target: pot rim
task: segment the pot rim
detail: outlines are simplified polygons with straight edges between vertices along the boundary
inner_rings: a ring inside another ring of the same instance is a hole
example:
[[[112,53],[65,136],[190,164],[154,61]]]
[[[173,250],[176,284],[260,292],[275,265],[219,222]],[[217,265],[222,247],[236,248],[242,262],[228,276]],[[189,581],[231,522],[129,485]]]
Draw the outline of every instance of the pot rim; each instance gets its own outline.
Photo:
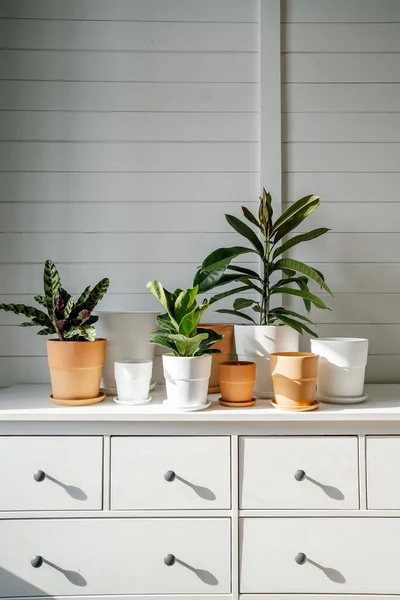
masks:
[[[311,340],[311,342],[318,342],[339,343],[351,343],[366,342],[370,341],[366,338],[348,337],[325,337],[323,338],[319,338]]]
[[[295,331],[294,329],[289,326],[285,324],[273,324],[267,325],[251,324],[233,323],[234,327],[253,328],[269,329],[270,328],[286,328]]]
[[[196,359],[196,360],[205,358],[212,357],[212,355],[206,354],[204,354],[200,356],[193,356],[187,357],[179,356],[175,356],[171,353],[165,353],[161,356],[164,358],[165,357],[177,359],[186,360],[192,360]]]
[[[92,344],[95,342],[103,341],[107,341],[106,338],[94,338],[96,339],[92,341],[86,340],[78,340],[80,341],[74,340],[75,341],[62,340],[55,338],[51,338],[46,341],[49,343],[55,343],[53,342],[62,343],[68,343],[69,345],[74,344],[78,344],[87,343]]]
[[[224,366],[235,367],[239,368],[240,367],[248,366],[257,364],[253,361],[227,361],[219,363],[219,367]]]
[[[134,315],[139,314],[144,315],[142,314],[161,315],[160,311],[93,311],[98,315]]]

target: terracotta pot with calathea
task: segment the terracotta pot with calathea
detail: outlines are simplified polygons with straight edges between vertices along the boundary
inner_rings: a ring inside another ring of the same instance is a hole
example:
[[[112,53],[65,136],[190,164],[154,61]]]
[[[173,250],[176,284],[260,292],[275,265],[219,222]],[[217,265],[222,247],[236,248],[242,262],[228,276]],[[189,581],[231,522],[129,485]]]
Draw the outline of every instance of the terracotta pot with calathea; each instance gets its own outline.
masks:
[[[76,406],[94,404],[104,400],[105,394],[100,392],[100,384],[105,355],[106,339],[96,339],[96,330],[94,325],[99,318],[91,313],[107,291],[110,282],[106,277],[92,288],[88,286],[82,293],[77,300],[62,287],[58,271],[53,261],[47,260],[44,269],[44,295],[34,296],[35,301],[45,309],[44,311],[38,308],[19,304],[0,304],[0,309],[27,317],[29,321],[21,323],[21,327],[39,326],[38,335],[57,335],[57,339],[52,339],[47,341],[48,360],[52,388],[51,401],[57,405]]]
[[[316,409],[319,404],[315,399],[319,362],[319,355],[307,352],[279,352],[271,354],[270,361],[274,392],[274,399],[272,403],[277,407],[286,410],[300,412]]]
[[[157,317],[157,323],[159,330],[151,334],[150,339],[151,343],[167,348],[172,352],[163,355],[163,365],[167,396],[166,405],[172,409],[189,410],[201,410],[208,407],[207,399],[208,387],[211,370],[212,354],[220,354],[219,350],[212,347],[224,337],[211,329],[199,326],[200,321],[209,305],[209,301],[205,300],[199,305],[196,300],[198,291],[198,286],[184,290],[178,289],[173,292],[164,289],[161,283],[157,281],[151,281],[146,285],[167,312]]]
[[[256,364],[253,362],[237,361],[220,362],[219,369],[219,378],[221,389],[221,397],[219,400],[220,404],[230,407],[246,407],[254,405],[256,400],[253,396],[253,390],[256,377]]]
[[[270,368],[270,355],[275,352],[297,352],[299,345],[299,336],[305,332],[316,337],[316,333],[311,328],[314,324],[309,317],[283,306],[275,306],[275,299],[301,298],[308,313],[312,306],[321,309],[328,309],[321,297],[309,291],[310,281],[318,284],[322,290],[332,295],[322,273],[311,266],[287,256],[293,247],[301,243],[316,239],[327,232],[328,228],[319,228],[300,234],[291,234],[319,205],[319,196],[309,195],[295,202],[274,221],[271,195],[263,189],[257,217],[246,206],[242,207],[243,215],[249,224],[230,214],[225,215],[229,225],[249,242],[249,246],[237,246],[215,250],[205,259],[195,275],[194,282],[202,293],[227,284],[232,287],[210,298],[210,305],[228,296],[236,295],[232,309],[220,309],[216,312],[232,315],[245,321],[246,325],[234,325],[236,353],[239,360],[257,362],[257,371],[254,396],[264,398],[273,398],[273,389]],[[233,260],[244,256],[248,259],[254,255],[257,262],[254,268],[239,264],[232,264]]]
[[[212,362],[211,373],[209,381],[208,394],[220,393],[219,370],[219,365],[222,363],[230,360],[233,350],[233,344],[234,328],[233,324],[205,324],[201,323],[199,327],[212,330],[218,334],[223,336],[222,340],[216,343],[213,347],[215,349],[220,350],[220,354],[212,354]]]

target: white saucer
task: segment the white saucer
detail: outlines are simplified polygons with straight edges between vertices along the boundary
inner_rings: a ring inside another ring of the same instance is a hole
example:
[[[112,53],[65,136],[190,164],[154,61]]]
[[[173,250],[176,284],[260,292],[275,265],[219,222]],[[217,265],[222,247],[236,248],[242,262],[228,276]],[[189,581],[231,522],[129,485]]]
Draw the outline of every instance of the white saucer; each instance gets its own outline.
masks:
[[[210,407],[211,406],[211,402],[206,403],[208,404],[194,406],[186,407],[180,407],[170,406],[170,405],[167,399],[161,403],[165,406],[176,412],[194,412],[204,410]]]
[[[113,399],[116,404],[127,406],[137,406],[144,405],[148,403],[152,400],[152,397],[150,396],[145,400],[141,402],[127,401],[120,401],[116,395]]]
[[[320,402],[333,404],[348,405],[356,404],[364,402],[369,396],[366,394],[361,396],[355,397],[349,397],[333,396],[331,397],[327,396],[317,395],[317,398]]]

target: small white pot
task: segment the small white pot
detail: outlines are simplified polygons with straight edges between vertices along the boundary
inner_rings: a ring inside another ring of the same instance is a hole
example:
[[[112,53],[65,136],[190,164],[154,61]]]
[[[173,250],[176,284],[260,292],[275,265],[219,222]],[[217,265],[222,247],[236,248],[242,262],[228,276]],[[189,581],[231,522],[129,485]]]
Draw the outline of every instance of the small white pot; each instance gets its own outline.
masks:
[[[363,397],[363,392],[368,353],[368,340],[363,338],[327,338],[311,339],[311,351],[320,355],[320,364],[317,384],[319,397],[325,402],[330,402],[347,404],[355,402]]]
[[[208,385],[211,372],[212,356],[208,355],[197,357],[177,357],[170,354],[163,354],[163,366],[166,385],[168,403],[171,407],[182,408],[195,407],[205,405],[207,401]]]
[[[299,348],[299,333],[287,326],[247,325],[234,325],[236,353],[239,361],[251,361],[256,363],[256,378],[254,392],[255,397],[262,398],[273,398],[273,387],[270,366],[270,354],[276,352],[297,352]]]
[[[138,312],[134,313],[114,312],[96,312],[100,319],[96,324],[97,336],[107,339],[106,357],[103,372],[102,386],[105,390],[107,394],[116,395],[116,384],[114,374],[114,362],[123,360],[144,359],[154,361],[155,351],[155,345],[149,343],[149,334],[157,329],[156,319],[159,313],[155,312]]]
[[[118,401],[122,403],[131,404],[141,404],[147,401],[149,397],[149,391],[153,364],[151,360],[139,360],[118,361],[114,363],[114,369],[117,391]]]

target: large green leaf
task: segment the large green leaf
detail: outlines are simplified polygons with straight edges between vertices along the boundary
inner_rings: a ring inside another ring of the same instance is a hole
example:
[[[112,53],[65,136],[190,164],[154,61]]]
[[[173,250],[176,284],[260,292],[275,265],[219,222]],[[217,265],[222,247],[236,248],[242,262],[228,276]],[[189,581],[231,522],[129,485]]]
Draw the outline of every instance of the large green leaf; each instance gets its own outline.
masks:
[[[193,287],[180,292],[175,301],[174,308],[174,317],[178,324],[179,324],[186,314],[192,311],[195,304],[198,291],[198,286]]]
[[[172,333],[177,333],[177,329],[175,327],[168,313],[164,313],[166,314],[158,315],[156,321],[159,328],[165,332]]]
[[[176,352],[176,346],[174,341],[170,339],[169,335],[161,332],[153,332],[150,336],[150,343],[173,350],[174,354],[178,354]]]
[[[232,274],[225,274],[226,266],[224,266],[217,269],[203,270],[200,268],[197,272],[194,279],[194,285],[198,285],[200,293],[204,293],[209,291],[215,288],[232,282],[237,280],[239,276]]]
[[[65,319],[69,317],[71,314],[72,310],[74,306],[74,298],[75,297],[71,296],[68,301],[65,307],[64,312],[64,317]]]
[[[243,206],[242,207],[242,211],[245,218],[254,225],[258,228],[260,228],[260,224],[257,219],[253,214],[247,207]]]
[[[316,270],[309,266],[297,260],[289,258],[282,258],[277,261],[273,266],[273,270],[279,270],[283,268],[291,269],[303,274],[308,278],[311,279],[317,283],[326,291],[332,296],[334,296],[332,292]]]
[[[41,295],[35,295],[34,298],[37,303],[43,306],[47,309],[47,306],[45,296]]]
[[[179,333],[189,337],[196,329],[203,315],[206,311],[209,305],[209,303],[205,301],[202,305],[196,306],[196,308],[182,318],[179,324]]]
[[[221,248],[214,251],[207,256],[204,260],[201,266],[201,270],[211,270],[218,269],[221,267],[225,267],[234,259],[241,255],[248,253],[253,253],[256,251],[252,249],[240,246],[235,246],[233,247],[225,248]]]
[[[104,278],[92,289],[85,303],[85,308],[90,312],[94,310],[94,309],[104,296],[108,289],[110,283],[108,278]]]
[[[96,337],[96,330],[94,326],[89,326],[85,324],[85,326],[81,326],[80,329],[80,335],[86,340],[90,342],[94,341]]]
[[[277,318],[285,324],[291,327],[297,331],[301,334],[305,331],[314,337],[318,337],[317,334],[308,327],[303,323],[301,323],[283,314],[280,314]]]
[[[55,331],[54,327],[52,328],[46,328],[42,329],[37,332],[37,335],[46,336],[51,335],[55,333]]]
[[[236,298],[233,303],[233,306],[234,310],[240,310],[246,308],[248,308],[253,305],[256,301],[252,299],[240,298]]]
[[[300,297],[308,300],[318,308],[325,309],[329,310],[321,298],[311,293],[304,290],[299,290],[286,287],[288,288],[280,288],[279,291],[275,290],[271,293],[276,295],[276,293],[292,295]]]
[[[305,321],[313,325],[315,325],[313,321],[307,317],[296,312],[282,307],[278,307],[278,308],[273,309],[269,312],[277,315],[282,314],[292,316],[296,318],[296,319],[300,319]]]
[[[196,355],[200,355],[204,353],[209,351],[212,346],[223,339],[223,335],[217,333],[214,329],[204,328],[199,327],[197,330],[197,334],[202,334],[206,333],[208,335],[207,339],[203,340],[200,345],[198,350],[196,351]],[[220,350],[215,350],[215,353],[220,353]]]
[[[239,273],[256,279],[260,281],[261,281],[261,278],[259,274],[255,271],[251,269],[239,266],[233,265],[229,265],[226,269],[231,270]]]
[[[216,312],[223,314],[227,314],[239,317],[249,321],[253,323],[253,324],[257,324],[256,323],[252,317],[240,311],[227,309],[218,309]]]
[[[232,215],[226,214],[225,216],[227,221],[233,229],[248,240],[253,246],[256,250],[260,257],[264,257],[264,248],[260,240],[255,232],[246,224],[242,221],[236,217]]]
[[[295,213],[290,219],[281,225],[274,235],[274,245],[284,237],[294,230],[319,206],[319,200],[314,200],[314,201],[300,210]]]
[[[37,325],[40,325],[48,327],[52,327],[53,325],[50,319],[47,314],[37,308],[24,305],[20,304],[15,304],[11,303],[7,304],[2,303],[0,306],[0,310],[3,310],[7,312],[11,312],[18,315],[23,315],[27,317],[35,320]]]
[[[237,288],[233,288],[220,293],[212,297],[209,302],[210,305],[222,299],[235,294],[250,290],[252,289],[250,285],[245,285]]]
[[[180,334],[170,334],[170,339],[174,341],[176,345],[178,351],[181,356],[193,356],[199,348],[202,341],[208,339],[208,333],[201,333],[203,334],[198,334],[192,337],[188,337]]]
[[[273,254],[273,259],[287,251],[298,244],[304,242],[312,240],[317,238],[331,230],[327,228],[318,228],[306,233],[300,234],[293,237],[284,243],[278,248],[276,248]]]
[[[173,302],[171,293],[166,290],[159,281],[154,280],[147,283],[147,288],[156,298],[167,312],[174,326],[177,331],[179,330],[179,325],[174,317],[173,310]]]
[[[272,229],[272,234],[277,232],[279,229],[281,227],[289,221],[300,211],[309,206],[314,206],[316,201],[318,206],[319,201],[319,197],[315,195],[308,195],[298,200],[292,204],[289,208],[284,211],[281,215],[275,222]]]
[[[272,225],[273,208],[272,207],[272,198],[270,193],[263,188],[262,195],[260,198],[259,213],[258,215],[262,230],[265,235],[269,235]]]
[[[77,307],[80,307],[85,304],[90,294],[91,290],[91,286],[90,285],[85,288],[85,289],[80,295],[76,304]]]
[[[45,299],[49,317],[52,319],[54,317],[55,305],[55,298],[60,294],[60,290],[61,286],[59,273],[54,263],[50,260],[46,260],[44,270],[43,281],[44,283]]]

